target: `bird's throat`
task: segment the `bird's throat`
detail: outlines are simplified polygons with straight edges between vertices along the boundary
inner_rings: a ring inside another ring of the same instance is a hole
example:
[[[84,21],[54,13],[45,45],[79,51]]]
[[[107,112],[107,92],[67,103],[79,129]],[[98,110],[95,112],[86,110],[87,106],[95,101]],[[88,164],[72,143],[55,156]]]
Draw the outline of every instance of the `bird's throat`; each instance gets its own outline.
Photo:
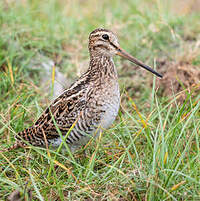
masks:
[[[105,77],[103,76],[108,77],[115,79],[117,79],[117,71],[112,58],[111,56],[99,55],[97,56],[91,56],[91,58],[89,68],[88,70],[91,71],[95,71],[98,75],[96,76]]]

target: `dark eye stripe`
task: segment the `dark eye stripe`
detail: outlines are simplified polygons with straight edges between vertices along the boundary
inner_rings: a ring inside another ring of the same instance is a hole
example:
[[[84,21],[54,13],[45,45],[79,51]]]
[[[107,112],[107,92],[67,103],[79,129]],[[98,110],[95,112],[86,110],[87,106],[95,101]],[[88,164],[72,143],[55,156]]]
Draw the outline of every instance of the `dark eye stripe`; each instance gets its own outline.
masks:
[[[95,37],[99,37],[100,36],[99,32],[98,34],[93,34],[90,36]]]
[[[117,49],[119,48],[115,45],[110,41],[109,41],[112,46]]]
[[[110,49],[106,46],[102,44],[97,44],[99,45],[95,45],[93,48],[93,49],[100,48],[108,50]]]
[[[99,41],[103,41],[105,44],[105,40],[104,40],[100,38],[100,39],[97,40]]]

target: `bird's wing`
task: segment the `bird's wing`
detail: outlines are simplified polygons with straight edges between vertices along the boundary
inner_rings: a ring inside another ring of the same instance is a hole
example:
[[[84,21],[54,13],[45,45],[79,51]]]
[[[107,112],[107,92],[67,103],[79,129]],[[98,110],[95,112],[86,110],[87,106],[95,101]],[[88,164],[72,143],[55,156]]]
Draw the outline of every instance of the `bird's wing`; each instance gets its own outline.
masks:
[[[61,95],[47,108],[46,109],[39,119],[35,122],[34,126],[38,128],[39,130],[41,129],[45,130],[46,137],[47,136],[50,140],[51,136],[53,138],[58,136],[59,135],[56,129],[55,122],[62,133],[66,133],[77,119],[78,119],[80,113],[84,108],[86,105],[86,98],[85,96],[86,90],[74,91],[74,89],[70,89],[68,90],[67,90]]]
[[[68,89],[51,103],[49,107],[46,108],[46,109],[33,126],[21,132],[16,135],[16,139],[19,141],[21,138],[27,141],[28,141],[32,144],[38,145],[40,144],[39,139],[43,140],[44,138],[44,134],[45,132],[45,137],[50,140],[59,137],[59,134],[56,128],[55,123],[56,121],[56,124],[63,135],[65,135],[69,129],[70,129],[73,124],[79,117],[80,113],[85,107],[87,102],[86,99],[86,95],[87,91],[89,88],[85,81],[77,81]]]

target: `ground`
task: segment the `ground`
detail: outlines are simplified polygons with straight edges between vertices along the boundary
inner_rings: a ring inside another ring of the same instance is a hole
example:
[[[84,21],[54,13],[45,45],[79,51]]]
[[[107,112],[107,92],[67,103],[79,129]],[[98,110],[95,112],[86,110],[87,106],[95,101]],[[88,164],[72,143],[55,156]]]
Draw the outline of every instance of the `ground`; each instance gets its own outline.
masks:
[[[47,75],[43,65],[37,61],[39,56],[55,63],[55,68],[67,79],[60,84],[67,86],[87,69],[89,56],[87,47],[89,33],[98,26],[110,29],[118,35],[121,46],[131,54],[159,71],[164,76],[162,80],[124,60],[115,57],[115,62],[118,70],[121,95],[121,107],[117,119],[111,128],[105,131],[97,141],[94,140],[76,154],[63,153],[59,150],[48,151],[44,149],[32,147],[0,153],[0,200],[17,200],[14,196],[27,200],[151,200],[200,200],[200,132],[200,44],[200,2],[195,0],[173,1],[148,0],[108,1],[76,0],[72,1],[56,0],[31,1],[27,0],[2,0],[0,4],[0,135],[0,150],[8,147],[14,143],[14,134],[32,124],[50,102],[54,93],[54,70]],[[51,88],[42,87],[44,83]]]

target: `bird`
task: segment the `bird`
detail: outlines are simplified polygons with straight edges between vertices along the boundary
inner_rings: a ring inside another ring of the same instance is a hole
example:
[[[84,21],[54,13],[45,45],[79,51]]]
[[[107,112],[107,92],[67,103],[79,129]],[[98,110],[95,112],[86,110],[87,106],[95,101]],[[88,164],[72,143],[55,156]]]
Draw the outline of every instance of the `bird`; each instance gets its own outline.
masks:
[[[117,70],[113,61],[113,56],[118,55],[147,70],[159,77],[162,78],[162,75],[157,72],[150,67],[139,60],[132,56],[120,47],[117,36],[110,30],[103,28],[97,28],[90,33],[88,46],[90,58],[89,66],[86,72],[81,75],[73,84],[54,100],[52,102],[44,111],[35,123],[31,126],[20,132],[15,135],[15,144],[6,150],[11,150],[21,147],[25,147],[29,144],[39,147],[46,147],[46,146],[54,148],[58,147],[62,142],[64,138],[66,143],[73,154],[76,151],[86,144],[87,144],[91,137],[97,137],[101,131],[109,128],[117,117],[120,105],[120,94]]]

